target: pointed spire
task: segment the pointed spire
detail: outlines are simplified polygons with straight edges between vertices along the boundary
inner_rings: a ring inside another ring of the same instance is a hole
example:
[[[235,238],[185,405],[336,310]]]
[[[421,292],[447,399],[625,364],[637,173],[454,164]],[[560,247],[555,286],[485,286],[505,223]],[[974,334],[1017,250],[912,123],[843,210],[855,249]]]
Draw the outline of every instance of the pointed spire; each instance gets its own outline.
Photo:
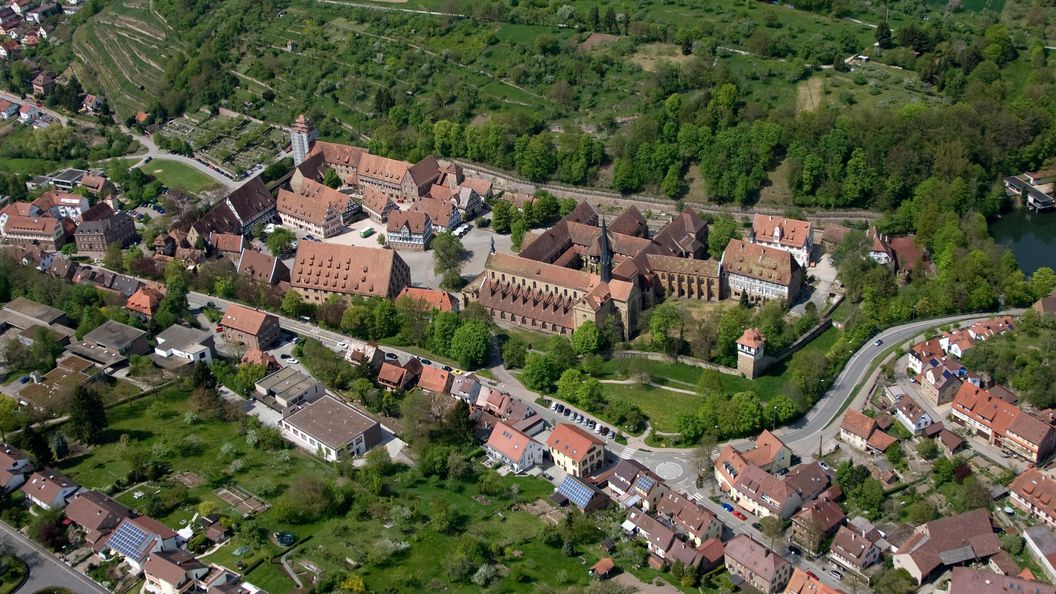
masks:
[[[611,281],[612,275],[612,253],[609,240],[606,220],[603,215],[601,222],[601,235],[599,239],[599,272],[602,282],[607,283]]]

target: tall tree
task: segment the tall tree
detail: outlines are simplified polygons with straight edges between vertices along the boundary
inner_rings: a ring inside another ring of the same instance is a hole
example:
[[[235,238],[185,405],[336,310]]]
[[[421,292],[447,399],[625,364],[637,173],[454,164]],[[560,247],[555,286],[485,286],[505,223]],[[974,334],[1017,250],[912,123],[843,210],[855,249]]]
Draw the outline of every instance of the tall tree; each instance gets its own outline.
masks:
[[[460,289],[462,284],[461,272],[463,263],[467,254],[460,239],[453,234],[444,232],[434,236],[431,243],[433,254],[434,273],[441,277],[441,284],[444,288],[453,290]]]
[[[102,431],[107,427],[108,422],[105,407],[98,391],[93,386],[79,385],[67,400],[68,424],[68,432],[71,437],[87,444],[100,443]]]

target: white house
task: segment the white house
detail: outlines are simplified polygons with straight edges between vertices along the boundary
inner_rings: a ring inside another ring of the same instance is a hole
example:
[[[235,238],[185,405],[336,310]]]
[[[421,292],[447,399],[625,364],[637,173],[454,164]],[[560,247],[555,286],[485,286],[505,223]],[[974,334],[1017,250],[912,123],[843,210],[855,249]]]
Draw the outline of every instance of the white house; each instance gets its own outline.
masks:
[[[34,504],[44,509],[64,508],[70,498],[80,487],[62,474],[55,470],[45,469],[32,474],[29,479],[21,488],[26,497]]]
[[[336,461],[346,456],[360,456],[382,441],[382,434],[380,424],[354,408],[326,394],[317,400],[301,407],[281,420],[280,429],[284,438],[305,450],[315,453],[327,461]]]
[[[200,362],[210,364],[213,360],[214,339],[211,332],[193,329],[179,325],[175,325],[167,328],[156,336],[157,345],[154,350],[158,357],[181,360],[192,364]]]
[[[15,116],[19,113],[20,105],[11,101],[0,99],[0,118],[5,120]]]
[[[485,446],[490,458],[500,461],[516,474],[524,472],[542,462],[544,446],[522,432],[502,422],[497,422]]]
[[[913,398],[907,395],[897,402],[895,406],[895,418],[905,426],[911,433],[915,435],[919,433],[933,422],[928,413],[913,400]]]

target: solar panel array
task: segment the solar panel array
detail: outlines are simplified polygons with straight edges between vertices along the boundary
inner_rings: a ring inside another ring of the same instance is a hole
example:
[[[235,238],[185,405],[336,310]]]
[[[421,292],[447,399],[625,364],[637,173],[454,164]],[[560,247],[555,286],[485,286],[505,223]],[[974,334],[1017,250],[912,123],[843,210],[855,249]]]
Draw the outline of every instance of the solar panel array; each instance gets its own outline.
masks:
[[[652,489],[655,484],[655,480],[651,477],[643,473],[639,477],[636,483],[636,487],[647,493]]]
[[[126,521],[121,524],[108,540],[108,546],[116,552],[126,557],[138,560],[143,556],[146,544],[155,536],[148,533],[131,523]]]
[[[595,494],[594,490],[586,485],[571,477],[567,477],[563,483],[558,487],[558,493],[563,495],[576,506],[585,509]]]

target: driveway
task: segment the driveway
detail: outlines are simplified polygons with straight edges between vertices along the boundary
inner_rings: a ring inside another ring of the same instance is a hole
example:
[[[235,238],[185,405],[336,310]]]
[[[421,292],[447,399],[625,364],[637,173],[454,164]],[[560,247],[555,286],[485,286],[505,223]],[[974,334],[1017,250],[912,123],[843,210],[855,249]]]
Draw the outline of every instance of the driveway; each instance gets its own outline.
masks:
[[[55,558],[52,554],[13,529],[5,523],[0,522],[0,541],[11,548],[15,555],[26,563],[29,568],[29,576],[27,582],[16,592],[23,593],[32,593],[45,588],[54,587],[61,587],[77,593],[86,593],[109,594],[107,591],[85,576],[75,571]]]

